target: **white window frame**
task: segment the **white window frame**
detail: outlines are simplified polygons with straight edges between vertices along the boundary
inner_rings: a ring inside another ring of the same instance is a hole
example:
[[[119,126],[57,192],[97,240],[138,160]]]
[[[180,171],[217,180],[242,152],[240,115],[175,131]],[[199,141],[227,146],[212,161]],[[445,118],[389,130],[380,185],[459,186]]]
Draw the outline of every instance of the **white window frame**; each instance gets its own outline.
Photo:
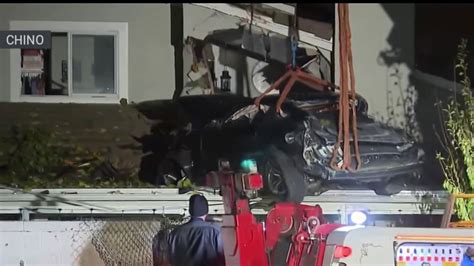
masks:
[[[10,54],[10,81],[11,85],[10,100],[12,102],[62,103],[119,103],[120,99],[124,98],[128,100],[128,23],[118,22],[85,22],[63,21],[10,21],[10,30],[41,30],[55,32],[67,32],[68,40],[68,78],[68,88],[69,92],[68,96],[54,95],[41,96],[29,95],[22,95],[21,88],[21,56],[20,49],[11,49]],[[74,34],[87,35],[115,35],[115,56],[114,61],[115,69],[114,74],[116,94],[77,94],[72,93],[72,60],[70,60],[72,51],[72,43],[71,39]]]

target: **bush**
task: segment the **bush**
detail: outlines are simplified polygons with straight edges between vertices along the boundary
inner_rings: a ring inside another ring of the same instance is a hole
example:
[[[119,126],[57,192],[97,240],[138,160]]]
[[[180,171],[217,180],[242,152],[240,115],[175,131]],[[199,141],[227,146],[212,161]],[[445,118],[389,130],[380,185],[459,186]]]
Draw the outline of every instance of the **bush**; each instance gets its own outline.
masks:
[[[444,125],[441,140],[444,151],[437,154],[437,158],[441,164],[445,180],[443,184],[444,188],[449,192],[453,194],[470,193],[474,193],[474,99],[472,93],[470,78],[467,75],[468,65],[466,61],[467,55],[467,40],[463,39],[458,47],[457,63],[455,69],[458,75],[461,77],[462,91],[460,98],[456,97],[456,91],[453,99],[447,105],[441,115]],[[455,210],[457,215],[460,220],[470,220],[474,208],[474,202],[472,199],[466,200],[458,199],[455,204]]]
[[[73,187],[80,188],[103,187],[146,187],[151,185],[140,182],[137,175],[125,176],[116,171],[100,152],[92,152],[80,146],[61,141],[53,132],[40,127],[24,126],[15,126],[10,135],[3,138],[1,142],[3,156],[6,161],[6,168],[0,176],[0,183],[9,186],[27,189],[36,188],[60,188]]]

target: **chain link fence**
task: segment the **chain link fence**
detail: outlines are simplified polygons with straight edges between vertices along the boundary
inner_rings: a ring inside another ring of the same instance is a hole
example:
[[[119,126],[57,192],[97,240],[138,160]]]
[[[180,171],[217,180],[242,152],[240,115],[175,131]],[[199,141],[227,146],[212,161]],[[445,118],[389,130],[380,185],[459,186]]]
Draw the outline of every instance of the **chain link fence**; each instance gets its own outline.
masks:
[[[166,260],[166,245],[163,245],[169,232],[176,226],[185,222],[184,217],[161,217],[152,219],[133,219],[111,220],[93,218],[81,221],[78,229],[73,232],[72,237],[74,264],[91,266],[96,265],[116,266],[129,265],[137,266],[144,265],[161,265],[160,261]]]

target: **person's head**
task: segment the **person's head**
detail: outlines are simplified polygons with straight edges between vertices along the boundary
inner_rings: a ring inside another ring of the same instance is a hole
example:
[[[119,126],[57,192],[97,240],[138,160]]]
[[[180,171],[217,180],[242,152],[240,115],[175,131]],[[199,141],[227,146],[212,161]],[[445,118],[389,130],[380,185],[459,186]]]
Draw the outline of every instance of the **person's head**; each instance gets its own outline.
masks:
[[[470,260],[474,260],[474,247],[468,247],[466,250],[465,254],[469,257],[472,259]]]
[[[200,218],[204,220],[205,220],[206,217],[209,209],[207,200],[203,195],[195,194],[190,197],[189,202],[189,212],[192,218]]]

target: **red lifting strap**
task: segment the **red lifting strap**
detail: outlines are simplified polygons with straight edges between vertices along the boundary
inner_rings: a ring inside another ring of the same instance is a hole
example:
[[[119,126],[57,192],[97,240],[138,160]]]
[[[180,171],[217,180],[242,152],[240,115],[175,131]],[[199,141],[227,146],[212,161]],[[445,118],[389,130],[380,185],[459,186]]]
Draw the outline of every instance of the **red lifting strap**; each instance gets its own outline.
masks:
[[[330,165],[333,169],[353,171],[352,165],[351,146],[351,127],[352,125],[353,145],[354,145],[355,157],[357,164],[356,169],[359,169],[361,165],[358,139],[356,113],[356,100],[355,83],[351,45],[351,32],[349,20],[349,15],[348,4],[342,3],[344,4],[338,3],[339,27],[340,77],[339,121],[339,128],[337,141],[334,147],[333,154]],[[343,145],[343,155],[342,166],[335,162],[337,161],[338,151],[342,141]]]
[[[357,165],[355,170],[359,169],[361,165],[360,154],[358,142],[358,138],[356,112],[356,100],[355,83],[351,45],[351,32],[349,22],[349,17],[348,4],[338,4],[339,24],[340,78],[340,88],[329,82],[315,77],[299,68],[293,69],[290,64],[288,71],[268,88],[265,92],[255,99],[255,105],[259,106],[262,99],[272,90],[278,90],[279,86],[286,80],[289,80],[280,95],[276,105],[276,111],[280,114],[282,105],[295,82],[299,82],[317,90],[321,90],[321,85],[323,90],[332,90],[339,89],[339,124],[337,141],[334,147],[333,153],[330,165],[334,170],[344,170],[355,171],[352,167],[351,140],[351,128],[352,130],[354,148]],[[342,154],[342,162],[336,163],[338,152],[342,142],[343,143]]]

